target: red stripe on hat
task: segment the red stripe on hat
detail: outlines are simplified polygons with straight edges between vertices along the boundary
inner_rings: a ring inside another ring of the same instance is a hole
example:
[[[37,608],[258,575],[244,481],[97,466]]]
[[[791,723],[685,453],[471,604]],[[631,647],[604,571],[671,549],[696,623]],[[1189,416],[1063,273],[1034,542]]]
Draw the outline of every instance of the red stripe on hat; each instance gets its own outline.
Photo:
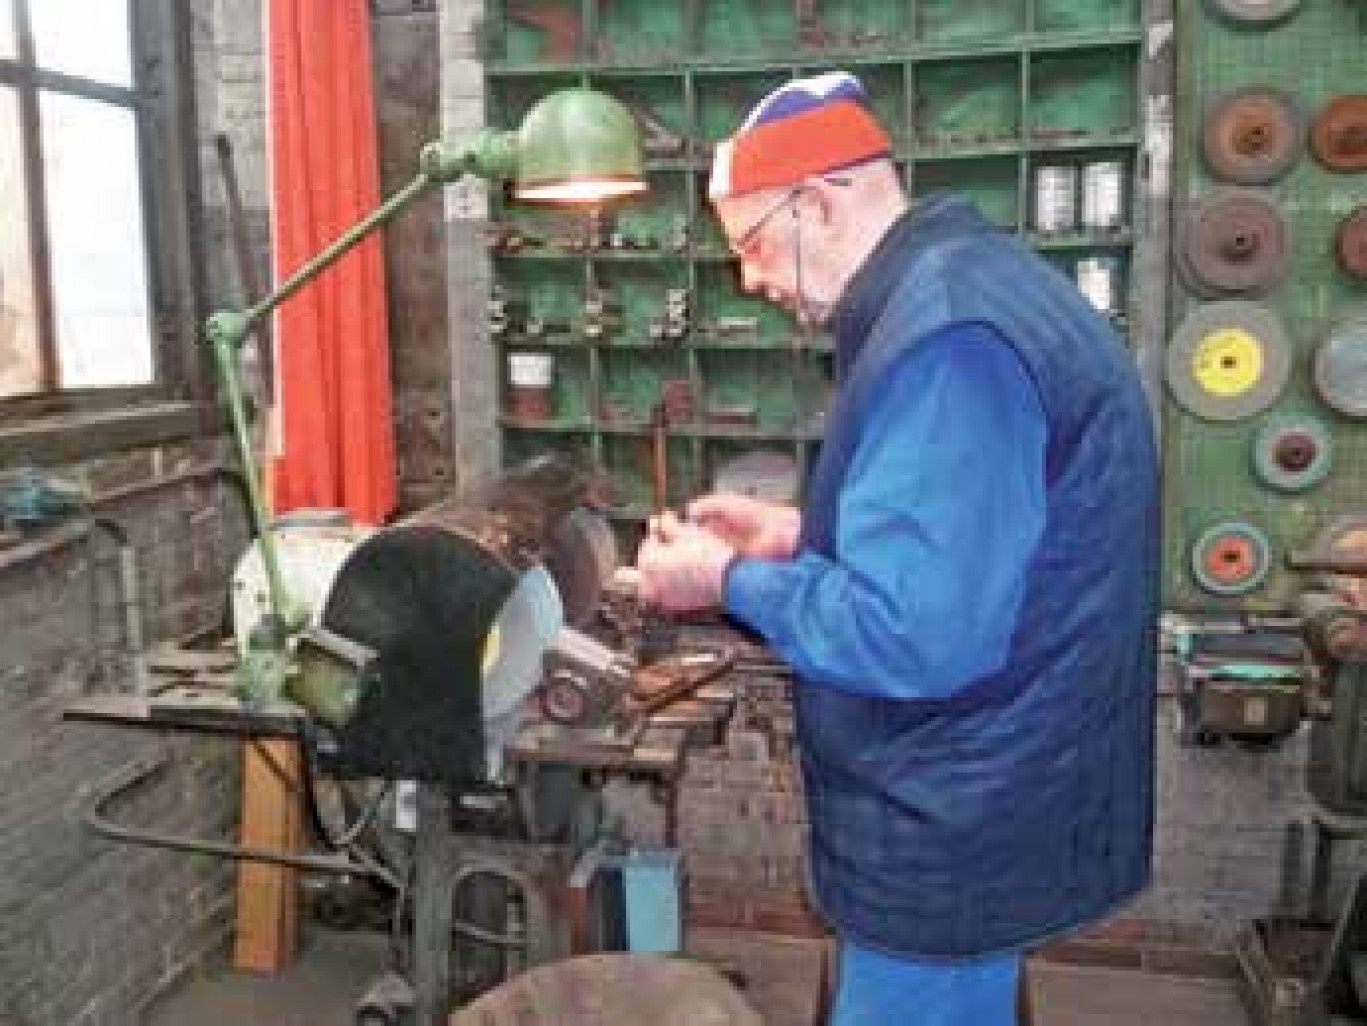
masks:
[[[809,176],[889,153],[892,147],[887,134],[862,104],[852,99],[840,99],[785,117],[766,122],[739,133],[734,137],[731,172],[731,195],[794,184]]]

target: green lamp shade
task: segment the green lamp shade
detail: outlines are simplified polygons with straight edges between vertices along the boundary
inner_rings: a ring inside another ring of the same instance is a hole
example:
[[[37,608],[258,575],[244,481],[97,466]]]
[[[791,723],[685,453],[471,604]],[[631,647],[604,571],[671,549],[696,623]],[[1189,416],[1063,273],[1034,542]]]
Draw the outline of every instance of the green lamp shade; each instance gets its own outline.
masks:
[[[572,88],[554,92],[534,105],[525,116],[517,135],[515,196],[521,200],[539,202],[592,203],[637,194],[646,191],[636,121],[620,102],[602,93],[585,88]]]

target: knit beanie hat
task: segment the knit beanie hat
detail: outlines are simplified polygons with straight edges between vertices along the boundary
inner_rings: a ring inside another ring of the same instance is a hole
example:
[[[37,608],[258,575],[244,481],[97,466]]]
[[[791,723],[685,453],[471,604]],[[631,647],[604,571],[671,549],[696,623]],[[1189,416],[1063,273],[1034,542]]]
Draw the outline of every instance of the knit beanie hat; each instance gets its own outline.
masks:
[[[766,189],[792,185],[809,176],[828,172],[891,154],[889,139],[868,108],[865,92],[858,79],[846,72],[832,72],[788,82],[758,102],[736,133],[716,146],[708,195],[714,200]]]

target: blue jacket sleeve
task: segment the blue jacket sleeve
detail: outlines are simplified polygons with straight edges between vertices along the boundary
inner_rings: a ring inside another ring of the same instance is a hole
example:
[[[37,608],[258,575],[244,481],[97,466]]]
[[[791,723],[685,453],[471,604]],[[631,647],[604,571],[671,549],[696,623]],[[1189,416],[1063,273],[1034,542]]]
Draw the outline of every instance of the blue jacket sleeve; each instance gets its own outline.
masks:
[[[865,426],[841,490],[834,559],[806,549],[788,561],[738,559],[727,573],[724,599],[727,610],[763,635],[778,654],[806,681],[862,694],[901,699],[941,699],[1003,665],[1024,593],[1026,568],[1042,534],[1045,516],[1044,468],[1047,427],[1036,388],[1013,348],[987,326],[960,323],[941,330],[909,350],[871,398]]]

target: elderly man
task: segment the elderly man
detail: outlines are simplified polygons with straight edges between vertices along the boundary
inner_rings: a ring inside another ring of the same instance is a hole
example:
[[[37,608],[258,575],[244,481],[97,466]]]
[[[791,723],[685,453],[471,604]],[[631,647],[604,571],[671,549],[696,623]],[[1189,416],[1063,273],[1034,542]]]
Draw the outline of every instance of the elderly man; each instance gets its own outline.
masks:
[[[834,333],[836,390],[820,455],[799,511],[717,493],[655,523],[638,556],[642,599],[677,612],[717,606],[764,637],[795,672],[794,702],[808,813],[812,895],[842,943],[834,1026],[1001,1026],[1011,1022],[1022,951],[1108,913],[1147,882],[1152,828],[1152,743],[1159,528],[1155,455],[1148,408],[1131,361],[1110,327],[1057,271],[952,194],[907,201],[887,141],[852,75],[832,73],[789,83],[765,98],[716,154],[710,194],[747,288]]]

